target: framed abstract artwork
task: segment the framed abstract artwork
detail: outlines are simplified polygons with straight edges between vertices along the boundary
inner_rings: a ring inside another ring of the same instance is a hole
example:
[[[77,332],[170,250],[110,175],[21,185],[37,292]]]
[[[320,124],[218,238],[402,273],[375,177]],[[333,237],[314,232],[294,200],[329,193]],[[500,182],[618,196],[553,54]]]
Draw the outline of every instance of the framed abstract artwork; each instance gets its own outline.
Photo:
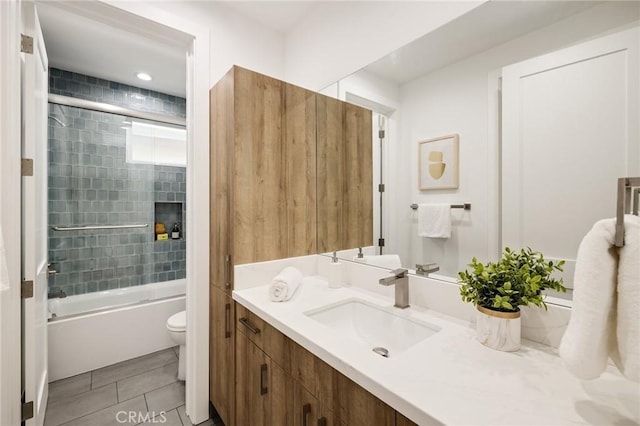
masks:
[[[459,138],[458,134],[452,134],[435,138],[424,140],[419,142],[418,162],[419,160],[418,181],[419,190],[458,189],[458,174],[459,162],[458,158],[459,148]]]

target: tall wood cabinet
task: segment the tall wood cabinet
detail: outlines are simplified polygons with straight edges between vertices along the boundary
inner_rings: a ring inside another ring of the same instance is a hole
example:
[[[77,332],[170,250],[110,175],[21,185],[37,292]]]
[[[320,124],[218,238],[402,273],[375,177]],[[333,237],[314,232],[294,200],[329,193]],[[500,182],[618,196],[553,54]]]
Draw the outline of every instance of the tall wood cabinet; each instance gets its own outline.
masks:
[[[237,329],[228,322],[235,314],[231,297],[234,265],[314,254],[319,252],[372,245],[372,204],[371,111],[332,99],[267,76],[235,66],[210,91],[211,130],[210,153],[210,247],[211,251],[210,288],[210,399],[226,425],[243,424],[245,419],[233,419],[239,413],[233,396],[245,398],[245,391],[236,389],[236,382],[245,382],[246,366],[260,361],[258,353],[245,346]],[[269,369],[275,375],[271,380],[277,380],[276,369]],[[269,365],[268,359],[259,364]]]

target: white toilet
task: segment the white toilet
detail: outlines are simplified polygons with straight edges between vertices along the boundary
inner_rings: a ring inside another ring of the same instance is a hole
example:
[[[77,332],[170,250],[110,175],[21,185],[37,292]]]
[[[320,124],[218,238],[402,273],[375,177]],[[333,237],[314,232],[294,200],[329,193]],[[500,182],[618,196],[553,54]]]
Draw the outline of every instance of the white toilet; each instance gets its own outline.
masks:
[[[186,338],[186,311],[181,311],[169,317],[166,324],[167,329],[173,341],[179,345],[179,354],[178,377],[179,380],[185,380]]]

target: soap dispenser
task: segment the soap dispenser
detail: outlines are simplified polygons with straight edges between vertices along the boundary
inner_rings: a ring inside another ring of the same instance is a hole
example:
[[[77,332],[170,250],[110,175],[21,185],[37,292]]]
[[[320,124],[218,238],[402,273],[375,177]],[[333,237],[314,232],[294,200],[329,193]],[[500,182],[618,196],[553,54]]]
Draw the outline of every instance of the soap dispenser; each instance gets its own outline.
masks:
[[[338,260],[337,256],[337,252],[333,252],[332,260],[329,264],[327,273],[328,277],[328,288],[338,288],[342,286],[343,279],[342,276],[342,263]]]

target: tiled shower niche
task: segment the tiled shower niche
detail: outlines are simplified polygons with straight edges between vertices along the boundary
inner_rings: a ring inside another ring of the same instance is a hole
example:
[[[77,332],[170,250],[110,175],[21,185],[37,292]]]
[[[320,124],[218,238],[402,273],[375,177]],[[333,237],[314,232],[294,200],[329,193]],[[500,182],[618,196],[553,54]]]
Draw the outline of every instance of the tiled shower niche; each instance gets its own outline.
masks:
[[[184,239],[184,204],[180,202],[155,202],[155,224],[160,223],[164,224],[169,238],[172,239],[172,234],[174,223],[178,225],[180,239]]]
[[[127,162],[126,130],[132,120],[124,116],[50,104],[48,113],[60,121],[49,120],[49,260],[58,273],[49,280],[50,291],[54,292],[60,289],[71,295],[186,278],[186,248],[184,239],[167,241],[163,244],[156,244],[154,229],[156,203],[165,203],[180,207],[180,214],[185,218],[186,184],[186,167],[133,163]],[[119,229],[63,230],[70,227],[105,226],[138,226]],[[83,76],[68,72],[76,82]],[[184,226],[183,219],[180,228],[182,234]]]

